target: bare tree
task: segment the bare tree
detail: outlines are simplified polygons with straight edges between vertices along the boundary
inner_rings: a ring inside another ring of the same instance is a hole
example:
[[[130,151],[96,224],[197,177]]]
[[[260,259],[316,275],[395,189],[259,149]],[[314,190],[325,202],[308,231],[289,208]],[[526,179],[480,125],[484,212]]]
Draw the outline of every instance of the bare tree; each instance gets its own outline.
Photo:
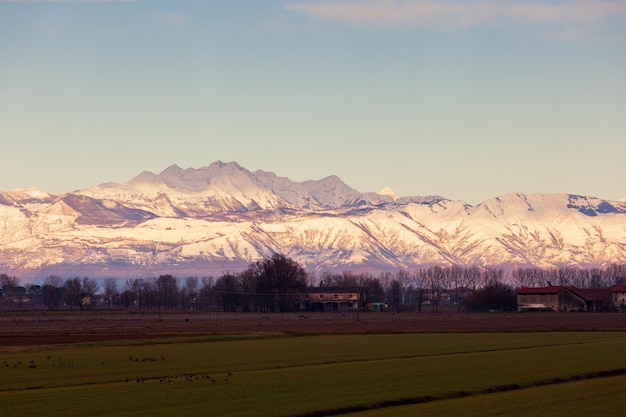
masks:
[[[482,268],[481,273],[480,282],[481,280],[481,287],[486,287],[487,285],[491,285],[495,283],[503,283],[504,273],[503,269],[491,268]]]
[[[205,309],[209,308],[213,305],[214,295],[212,291],[214,284],[215,279],[212,277],[205,276],[201,278],[201,284],[199,292],[199,304]]]
[[[150,307],[157,304],[154,301],[153,280],[141,278],[136,278],[127,280],[125,285],[126,287],[125,291],[123,292],[124,304],[127,308],[131,305],[137,305],[138,308],[143,308]]]
[[[319,286],[338,287],[361,287],[365,281],[374,277],[369,273],[357,273],[350,271],[343,271],[339,273],[329,271],[325,271],[320,275]],[[387,275],[380,274],[390,282],[394,277],[388,272]]]
[[[400,311],[400,307],[401,299],[403,296],[403,290],[402,285],[399,280],[395,279],[391,281],[389,293],[389,297],[390,305],[394,307],[397,313],[401,312]]]
[[[114,301],[118,296],[119,294],[117,282],[116,278],[106,278],[104,281],[104,294],[106,299],[108,300],[109,306],[112,306]]]
[[[396,280],[399,282],[401,290],[401,301],[400,299],[401,304],[407,304],[405,299],[408,287],[411,285],[411,274],[406,270],[399,270],[396,275]]]
[[[44,280],[43,285],[41,289],[43,296],[44,303],[47,305],[49,310],[55,310],[59,308],[59,304],[63,298],[62,291],[63,293],[63,278],[57,275],[50,275]]]
[[[157,293],[157,300],[156,298],[157,305],[161,305],[165,308],[172,308],[176,307],[179,292],[178,281],[171,275],[160,275],[156,280],[155,285]]]
[[[428,273],[426,269],[421,269],[411,274],[412,281],[412,285],[416,294],[415,298],[415,302],[417,306],[418,312],[421,313],[423,304],[425,300],[426,296],[426,289],[428,285]]]
[[[430,299],[429,299],[433,311],[438,312],[439,306],[440,300],[441,302],[442,293],[449,281],[448,277],[449,273],[447,269],[438,265],[428,269],[428,279],[430,294]]]
[[[120,301],[125,308],[130,308],[130,306],[134,305],[136,301],[134,280],[132,279],[127,279],[125,282],[124,288],[120,295]]]
[[[251,269],[248,269],[238,274],[239,286],[241,293],[241,304],[243,311],[248,312],[252,311],[253,305],[253,301],[255,297],[254,293],[256,286],[256,277]]]
[[[186,310],[190,305],[191,311],[195,310],[195,305],[198,295],[199,281],[198,277],[190,276],[185,279],[184,284],[180,291],[181,297],[181,309]]]
[[[518,288],[545,285],[545,280],[543,276],[543,271],[537,268],[517,268],[510,273],[511,281],[514,287]]]
[[[275,254],[270,257],[255,263],[250,266],[251,271],[257,277],[257,292],[262,295],[260,306],[262,310],[269,311],[292,311],[295,307],[295,295],[300,288],[306,287],[307,283],[307,275],[303,267],[295,261],[281,254]]]
[[[13,296],[16,288],[20,286],[20,279],[15,276],[9,276],[6,274],[0,274],[0,286],[2,290],[6,296]]]
[[[63,285],[63,281],[61,277],[53,275],[47,277],[44,281],[42,288],[42,292],[44,297],[44,301],[50,310],[55,310],[58,308],[62,298]]]
[[[83,307],[81,301],[82,297],[82,293],[81,282],[80,277],[75,277],[73,278],[69,278],[65,281],[64,286],[66,290],[66,297],[72,311],[75,305],[80,305],[81,311]]]
[[[234,273],[226,273],[218,279],[213,287],[213,291],[217,293],[221,301],[224,312],[234,312],[239,304],[240,294],[240,290],[238,283],[237,275]]]
[[[67,298],[72,310],[74,305],[79,305],[81,312],[85,307],[90,305],[96,292],[98,291],[98,284],[87,277],[82,278],[77,277],[73,278],[70,278],[65,281],[65,286],[67,293]]]
[[[622,264],[622,265],[614,263],[607,267],[605,272],[608,277],[609,281],[614,285],[622,284],[620,285],[626,284],[626,264]]]

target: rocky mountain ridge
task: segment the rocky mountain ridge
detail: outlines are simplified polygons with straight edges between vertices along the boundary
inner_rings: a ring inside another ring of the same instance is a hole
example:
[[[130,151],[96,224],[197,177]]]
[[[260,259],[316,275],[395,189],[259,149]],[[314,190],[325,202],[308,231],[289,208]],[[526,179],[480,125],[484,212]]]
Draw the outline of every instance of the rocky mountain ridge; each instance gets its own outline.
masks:
[[[128,277],[151,276],[167,272],[179,276],[220,274],[226,270],[244,268],[251,262],[278,251],[299,261],[311,272],[352,270],[385,271],[434,265],[527,266],[546,267],[568,265],[591,267],[626,262],[626,202],[563,194],[510,194],[485,201],[475,206],[437,196],[417,197],[398,197],[389,189],[376,193],[362,193],[348,186],[335,176],[300,183],[260,170],[251,172],[234,162],[218,161],[199,169],[183,169],[174,165],[157,174],[144,172],[124,184],[108,183],[69,193],[55,195],[35,189],[0,192],[0,271],[22,276],[46,276],[51,274]]]

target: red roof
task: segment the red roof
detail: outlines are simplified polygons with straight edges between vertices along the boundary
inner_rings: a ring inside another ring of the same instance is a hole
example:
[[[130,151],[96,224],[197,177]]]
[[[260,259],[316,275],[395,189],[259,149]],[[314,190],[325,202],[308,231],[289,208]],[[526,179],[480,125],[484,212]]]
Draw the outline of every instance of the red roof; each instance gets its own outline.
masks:
[[[329,286],[320,286],[316,287],[308,287],[300,289],[300,293],[357,293],[365,290],[361,287],[351,287]]]
[[[565,289],[570,289],[575,287],[567,286],[550,286],[546,287],[524,287],[520,288],[517,292],[519,294],[557,294]]]
[[[570,288],[570,291],[575,294],[587,301],[602,301],[605,296],[609,293],[609,289],[600,289],[596,288],[592,289],[582,289]]]
[[[626,292],[626,285],[616,285],[610,290],[613,292]]]

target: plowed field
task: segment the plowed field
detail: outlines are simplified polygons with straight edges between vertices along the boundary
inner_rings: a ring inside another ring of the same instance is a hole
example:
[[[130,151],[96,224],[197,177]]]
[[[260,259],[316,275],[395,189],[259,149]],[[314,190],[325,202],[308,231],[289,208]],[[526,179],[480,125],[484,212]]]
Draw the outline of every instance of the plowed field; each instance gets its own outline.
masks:
[[[56,312],[0,313],[0,346],[13,346],[89,342],[110,340],[197,336],[218,334],[271,333],[351,333],[410,332],[496,332],[553,331],[626,330],[626,314],[608,313],[460,313],[453,312],[431,313],[337,313],[166,313],[159,315],[155,313],[89,312]]]

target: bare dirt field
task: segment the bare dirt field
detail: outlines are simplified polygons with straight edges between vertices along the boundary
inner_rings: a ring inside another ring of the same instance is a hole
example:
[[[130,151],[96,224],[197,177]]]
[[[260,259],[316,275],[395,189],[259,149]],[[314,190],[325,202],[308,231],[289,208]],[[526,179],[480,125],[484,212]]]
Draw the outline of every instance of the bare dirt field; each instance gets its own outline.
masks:
[[[16,346],[90,342],[110,340],[133,339],[256,333],[340,333],[373,332],[490,332],[626,330],[626,314],[610,313],[556,313],[544,312],[522,313],[460,313],[454,312],[398,313],[296,313],[177,313],[97,312],[46,312],[0,312],[0,346]]]

